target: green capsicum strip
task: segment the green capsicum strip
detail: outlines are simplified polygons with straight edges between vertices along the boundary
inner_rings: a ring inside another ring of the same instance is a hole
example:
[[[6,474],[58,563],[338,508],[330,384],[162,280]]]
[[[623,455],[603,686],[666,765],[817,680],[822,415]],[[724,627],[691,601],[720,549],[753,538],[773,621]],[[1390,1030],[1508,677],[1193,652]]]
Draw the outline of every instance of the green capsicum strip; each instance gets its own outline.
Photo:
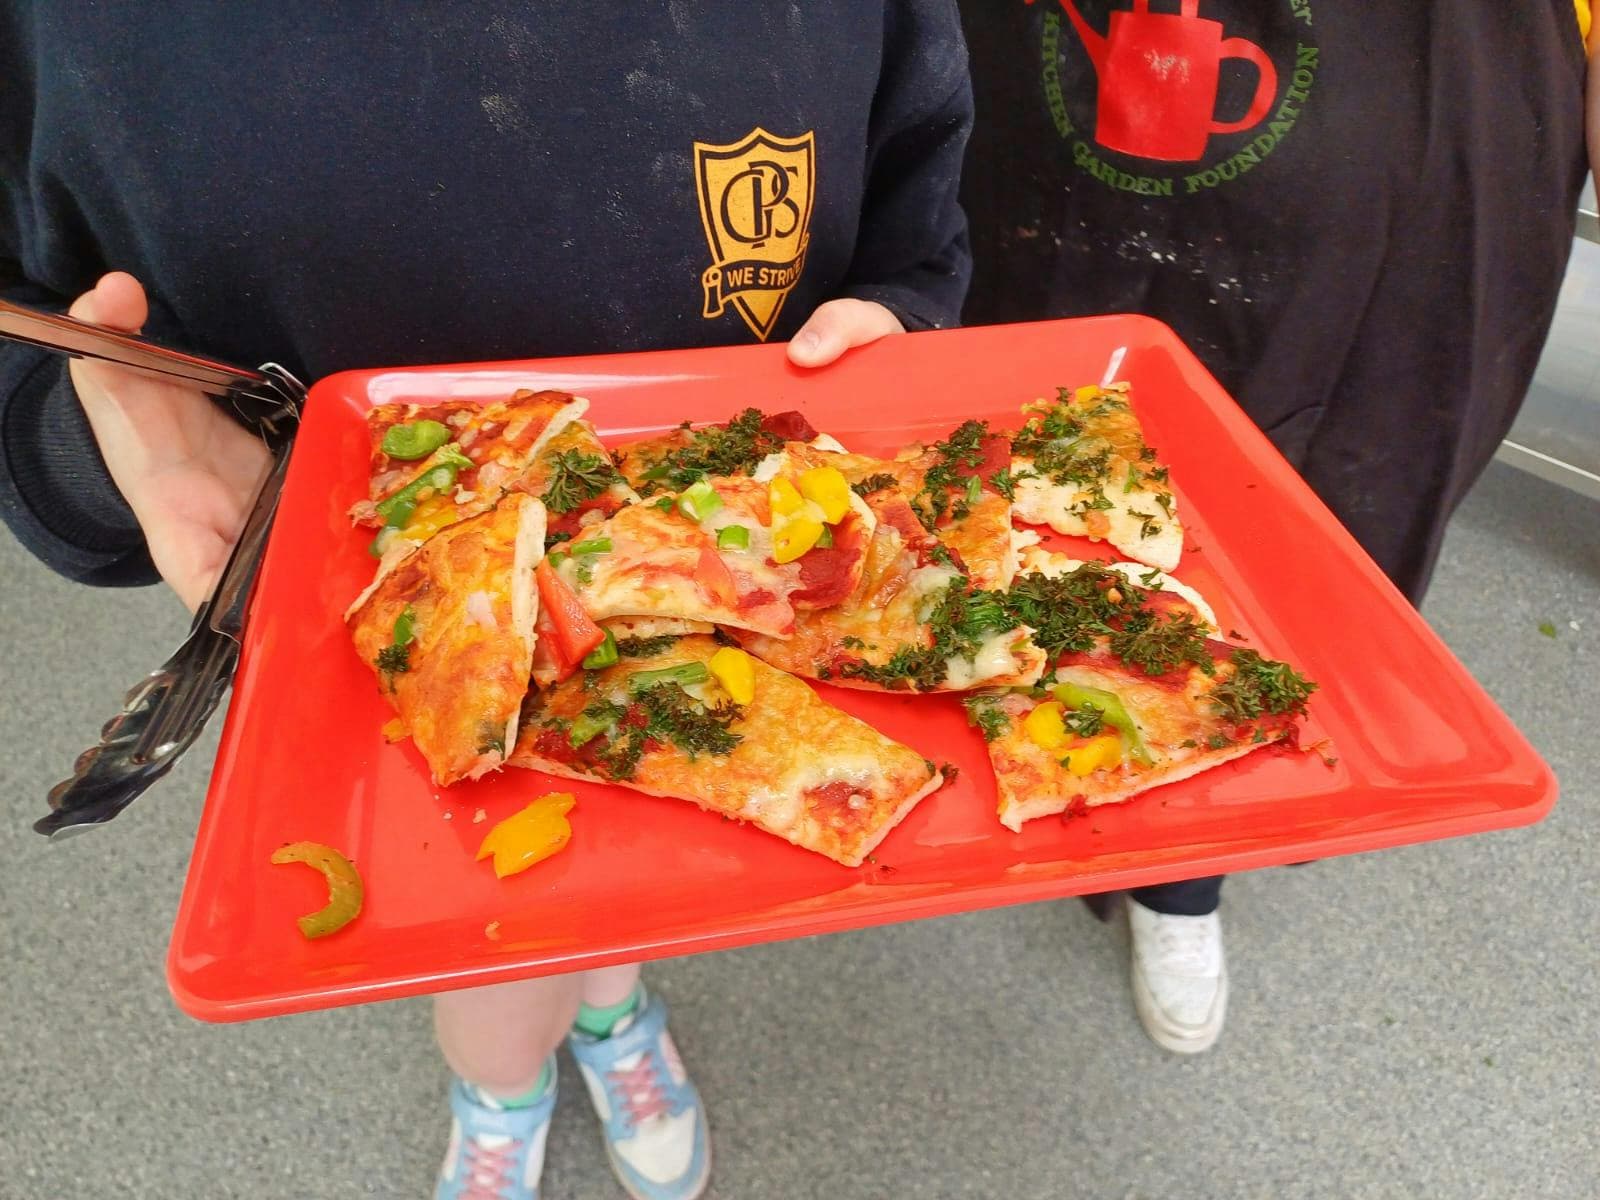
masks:
[[[568,735],[569,744],[575,749],[579,749],[598,736],[609,733],[616,724],[616,717],[609,715],[596,715],[586,712],[573,719]]]
[[[630,677],[628,686],[630,695],[638,696],[661,684],[675,683],[682,687],[706,682],[711,675],[705,663],[696,661],[675,666],[640,672]]]
[[[680,512],[689,519],[700,522],[705,520],[723,507],[723,500],[711,485],[704,480],[699,480],[680,494],[677,503]]]
[[[451,432],[444,424],[433,420],[423,419],[414,422],[398,424],[389,428],[385,433],[381,443],[382,452],[392,458],[409,461],[425,458],[447,442]]]
[[[619,661],[620,656],[616,638],[610,630],[606,630],[603,642],[582,659],[582,667],[587,670],[600,670],[614,665]]]
[[[717,536],[717,549],[722,550],[748,550],[750,542],[750,530],[744,525],[728,525],[719,530]]]
[[[1127,755],[1135,762],[1146,767],[1154,765],[1154,760],[1140,732],[1119,697],[1110,691],[1064,682],[1051,688],[1051,694],[1067,708],[1077,710],[1088,707],[1100,712],[1106,724],[1112,726],[1122,736]]]
[[[328,901],[323,909],[297,918],[297,924],[305,938],[316,939],[336,932],[355,918],[361,910],[364,893],[363,884],[353,864],[338,851],[323,844],[311,842],[297,842],[278,848],[270,857],[273,864],[303,863],[320,871],[325,877],[328,887]]]
[[[439,493],[453,485],[461,470],[470,468],[476,465],[452,444],[439,450],[431,467],[391,496],[377,504],[376,509],[386,526],[403,527],[410,518],[424,489]]]
[[[577,556],[610,552],[613,547],[612,539],[608,536],[601,536],[592,539],[571,543],[569,547],[570,553]]]

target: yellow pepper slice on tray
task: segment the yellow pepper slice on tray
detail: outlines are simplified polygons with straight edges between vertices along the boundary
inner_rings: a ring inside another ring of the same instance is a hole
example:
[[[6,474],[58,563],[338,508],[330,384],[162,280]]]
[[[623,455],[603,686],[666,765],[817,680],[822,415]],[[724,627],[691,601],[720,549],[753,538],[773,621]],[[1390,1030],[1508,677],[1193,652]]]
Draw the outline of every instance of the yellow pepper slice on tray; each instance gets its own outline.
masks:
[[[575,797],[570,793],[553,793],[538,798],[519,812],[497,823],[484,838],[476,855],[478,861],[493,856],[496,877],[504,878],[522,871],[564,849],[570,840],[572,831],[566,815],[575,806]]]

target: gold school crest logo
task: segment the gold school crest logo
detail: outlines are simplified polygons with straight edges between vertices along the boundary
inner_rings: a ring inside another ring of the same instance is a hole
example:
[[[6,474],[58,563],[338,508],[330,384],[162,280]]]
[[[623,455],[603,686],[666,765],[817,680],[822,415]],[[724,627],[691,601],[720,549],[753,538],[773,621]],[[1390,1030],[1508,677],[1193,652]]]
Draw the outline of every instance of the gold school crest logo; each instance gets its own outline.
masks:
[[[760,340],[768,339],[786,299],[804,270],[814,193],[814,133],[810,131],[795,139],[779,138],[758,127],[737,144],[722,145],[695,142],[695,174],[702,220],[713,262],[702,274],[705,319],[719,318],[731,303]]]

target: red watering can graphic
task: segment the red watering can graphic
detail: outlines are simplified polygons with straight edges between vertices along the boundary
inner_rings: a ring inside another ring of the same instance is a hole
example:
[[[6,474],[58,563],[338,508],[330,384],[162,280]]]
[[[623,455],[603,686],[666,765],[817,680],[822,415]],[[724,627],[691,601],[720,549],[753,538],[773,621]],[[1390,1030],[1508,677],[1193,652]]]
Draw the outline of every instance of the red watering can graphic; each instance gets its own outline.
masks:
[[[1210,134],[1238,132],[1253,127],[1265,117],[1276,94],[1277,74],[1264,49],[1243,38],[1222,36],[1222,22],[1199,17],[1199,0],[1182,0],[1179,14],[1150,12],[1150,0],[1133,0],[1133,10],[1112,12],[1107,35],[1101,36],[1086,23],[1072,0],[1059,0],[1083,43],[1098,76],[1096,140],[1105,147],[1132,156],[1175,162],[1196,161],[1203,156]],[[1215,115],[1221,63],[1232,57],[1253,62],[1259,75],[1255,94],[1243,118],[1221,122]]]

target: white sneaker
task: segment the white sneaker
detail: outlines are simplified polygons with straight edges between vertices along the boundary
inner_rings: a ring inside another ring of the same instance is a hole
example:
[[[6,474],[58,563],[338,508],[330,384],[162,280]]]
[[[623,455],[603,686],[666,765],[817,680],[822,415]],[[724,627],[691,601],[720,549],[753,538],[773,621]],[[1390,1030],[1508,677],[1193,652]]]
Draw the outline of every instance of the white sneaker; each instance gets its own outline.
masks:
[[[1217,912],[1201,916],[1167,915],[1146,908],[1130,896],[1127,903],[1132,941],[1131,977],[1135,1008],[1147,1032],[1159,1046],[1178,1053],[1198,1053],[1213,1046],[1224,1025],[1228,988],[1220,921]]]
[[[620,1022],[606,1038],[593,1038],[575,1029],[568,1037],[569,1048],[577,1061],[604,1134],[608,1156],[623,1188],[636,1200],[697,1200],[706,1187],[711,1165],[711,1151],[703,1106],[667,1028],[665,1002],[647,991],[643,1007]]]

